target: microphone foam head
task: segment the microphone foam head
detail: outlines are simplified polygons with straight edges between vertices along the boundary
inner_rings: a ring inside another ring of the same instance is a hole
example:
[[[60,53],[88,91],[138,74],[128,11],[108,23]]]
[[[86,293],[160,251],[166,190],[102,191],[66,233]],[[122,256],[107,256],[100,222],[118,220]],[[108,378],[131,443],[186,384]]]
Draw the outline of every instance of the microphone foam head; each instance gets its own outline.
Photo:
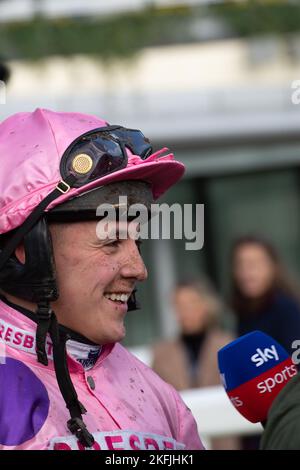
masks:
[[[252,422],[262,422],[266,420],[269,409],[273,401],[280,391],[293,376],[297,374],[297,369],[288,354],[282,346],[270,336],[260,331],[254,331],[239,338],[222,348],[218,353],[219,370],[224,387],[231,401],[238,411],[247,419]]]

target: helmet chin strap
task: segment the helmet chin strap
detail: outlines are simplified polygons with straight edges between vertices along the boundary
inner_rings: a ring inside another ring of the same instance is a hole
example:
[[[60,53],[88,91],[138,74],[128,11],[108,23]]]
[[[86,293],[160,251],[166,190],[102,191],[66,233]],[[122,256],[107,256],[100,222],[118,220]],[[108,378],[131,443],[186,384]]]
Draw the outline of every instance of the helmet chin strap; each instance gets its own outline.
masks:
[[[87,428],[82,418],[82,414],[85,414],[87,410],[79,400],[75,389],[70,377],[70,375],[67,363],[66,350],[66,343],[70,336],[60,329],[54,312],[52,312],[50,323],[50,335],[53,345],[53,354],[54,366],[59,387],[71,417],[67,422],[67,426],[71,433],[75,435],[84,447],[92,447],[94,442],[94,438]]]
[[[141,309],[140,304],[136,298],[136,289],[134,289],[134,290],[130,296],[127,302],[128,307],[128,311],[132,311]]]
[[[50,306],[50,302],[47,300],[44,302],[40,302],[36,311],[37,319],[36,342],[38,361],[48,366],[48,358],[45,350],[46,336],[49,331],[53,346],[53,357],[54,367],[59,388],[72,418],[67,421],[67,426],[71,433],[75,435],[84,447],[90,447],[94,444],[94,439],[92,435],[88,430],[82,418],[82,414],[85,414],[87,410],[79,400],[75,389],[71,379],[67,363],[66,348],[66,343],[70,336],[64,331],[60,327],[57,321],[56,315]]]

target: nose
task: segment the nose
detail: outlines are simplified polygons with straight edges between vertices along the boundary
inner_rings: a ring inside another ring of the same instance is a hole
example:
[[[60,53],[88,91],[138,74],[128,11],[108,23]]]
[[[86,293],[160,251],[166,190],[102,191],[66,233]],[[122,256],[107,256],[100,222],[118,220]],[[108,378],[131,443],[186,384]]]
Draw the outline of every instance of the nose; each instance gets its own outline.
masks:
[[[131,239],[128,239],[125,247],[126,255],[125,253],[126,258],[123,265],[121,270],[121,274],[123,277],[136,279],[134,280],[139,281],[143,281],[147,279],[148,273],[145,265],[135,241]]]

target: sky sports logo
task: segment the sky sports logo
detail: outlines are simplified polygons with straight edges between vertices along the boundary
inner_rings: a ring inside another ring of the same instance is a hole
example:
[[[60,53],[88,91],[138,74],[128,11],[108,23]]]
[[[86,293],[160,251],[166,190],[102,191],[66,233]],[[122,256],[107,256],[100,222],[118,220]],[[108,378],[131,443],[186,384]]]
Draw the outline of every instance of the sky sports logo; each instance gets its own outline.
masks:
[[[250,357],[251,361],[258,368],[271,361],[271,369],[261,373],[257,371],[258,375],[243,384],[237,389],[235,387],[234,395],[229,395],[231,401],[235,408],[239,408],[244,406],[245,402],[244,397],[249,395],[249,390],[252,390],[253,396],[257,396],[257,398],[262,395],[267,396],[273,396],[273,394],[278,392],[290,379],[298,373],[297,367],[293,363],[291,358],[287,358],[283,360],[274,343],[270,346],[265,348],[256,348],[255,353]],[[222,380],[226,390],[227,389],[225,375],[223,372]],[[300,340],[296,343],[293,343],[294,348],[300,345]]]
[[[267,362],[271,360],[279,361],[279,356],[277,351],[275,345],[272,345],[268,348],[260,349],[262,348],[257,348],[255,353],[251,357],[251,361],[255,363],[256,367],[260,367]],[[296,349],[291,356],[293,364],[298,365],[300,364],[300,340],[294,340],[292,344],[292,349]]]
[[[259,348],[256,349],[256,353],[255,354],[251,356],[251,361],[255,363],[256,367],[259,367],[263,365],[270,360],[274,360],[278,361],[279,360],[279,356],[276,349],[275,345],[273,345],[269,348],[264,348],[263,350]]]
[[[284,383],[290,380],[293,376],[297,374],[297,367],[293,364],[285,364],[286,360],[281,364],[285,366],[282,370],[279,371],[272,368],[272,376],[264,377],[264,379],[257,384],[257,388],[260,394],[268,393],[272,393],[272,391],[275,387]],[[251,357],[251,361],[255,363],[256,367],[261,367],[266,363],[270,361],[280,361],[279,355],[275,345],[274,344],[269,347],[265,348],[257,348],[255,352]],[[295,342],[294,342],[292,346],[295,346]],[[277,369],[278,365],[274,367]]]
[[[247,419],[252,422],[264,421],[266,418],[266,414],[274,399],[290,380],[297,374],[297,367],[292,363],[290,357],[284,361],[278,364],[270,370],[254,377],[250,380],[240,384],[239,386],[227,392],[232,405]]]
[[[280,385],[281,388],[284,383],[285,383],[289,381],[291,378],[297,374],[297,370],[296,366],[292,364],[293,365],[285,365],[285,367],[281,370],[277,372],[270,377],[264,378],[266,379],[262,381],[257,384],[257,390],[258,388],[260,394],[263,394],[267,392],[272,394],[272,390],[277,386]]]

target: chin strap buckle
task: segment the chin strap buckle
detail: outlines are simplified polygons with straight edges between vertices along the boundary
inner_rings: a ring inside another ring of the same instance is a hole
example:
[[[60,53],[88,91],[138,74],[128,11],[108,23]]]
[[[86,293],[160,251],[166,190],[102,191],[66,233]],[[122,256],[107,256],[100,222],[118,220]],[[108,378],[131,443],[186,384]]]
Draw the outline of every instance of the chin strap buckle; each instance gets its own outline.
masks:
[[[81,444],[85,447],[91,447],[94,443],[94,438],[87,429],[85,424],[81,418],[77,417],[69,420],[67,423],[68,428],[72,434],[74,434],[78,439]]]

